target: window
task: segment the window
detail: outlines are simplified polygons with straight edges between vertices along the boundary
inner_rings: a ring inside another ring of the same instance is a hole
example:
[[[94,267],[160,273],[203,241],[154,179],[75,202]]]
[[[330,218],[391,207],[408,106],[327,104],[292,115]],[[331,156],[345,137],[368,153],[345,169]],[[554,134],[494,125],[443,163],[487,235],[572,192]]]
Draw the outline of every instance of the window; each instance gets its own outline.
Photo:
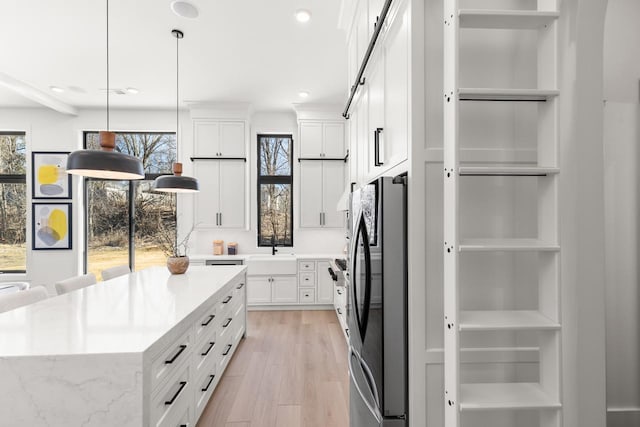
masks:
[[[163,240],[160,236],[168,234],[176,235],[176,199],[174,194],[152,192],[153,179],[161,175],[171,173],[171,166],[176,157],[175,133],[136,132],[116,133],[116,150],[140,158],[145,169],[145,179],[137,181],[115,181],[90,178],[85,179],[86,238],[85,243],[85,271],[94,273],[98,278],[101,271],[112,266],[125,264],[137,271],[151,266],[166,265],[166,257],[159,243]],[[90,149],[99,149],[98,132],[84,132],[84,147]]]
[[[293,246],[293,198],[292,194],[293,178],[293,140],[291,135],[258,135],[258,177],[257,181],[258,189],[258,246],[270,246],[274,243],[280,246]]]
[[[0,132],[0,272],[7,273],[26,273],[26,153],[25,134],[21,132]]]

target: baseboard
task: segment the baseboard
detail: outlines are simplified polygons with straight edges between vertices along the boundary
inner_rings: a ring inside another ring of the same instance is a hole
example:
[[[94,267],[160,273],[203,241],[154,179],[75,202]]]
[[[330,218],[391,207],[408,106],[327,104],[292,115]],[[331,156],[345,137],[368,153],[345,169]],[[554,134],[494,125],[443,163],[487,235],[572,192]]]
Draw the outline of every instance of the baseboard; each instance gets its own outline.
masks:
[[[334,306],[326,304],[324,305],[255,305],[247,306],[247,311],[289,311],[312,310],[334,310]]]

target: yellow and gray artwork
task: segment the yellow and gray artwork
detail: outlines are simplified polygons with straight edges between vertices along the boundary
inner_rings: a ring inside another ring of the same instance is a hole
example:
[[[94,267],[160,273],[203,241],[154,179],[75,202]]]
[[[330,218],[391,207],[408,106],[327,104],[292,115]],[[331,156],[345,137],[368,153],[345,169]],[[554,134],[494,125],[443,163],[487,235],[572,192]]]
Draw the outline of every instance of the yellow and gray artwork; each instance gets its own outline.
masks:
[[[33,154],[33,198],[70,198],[70,176],[66,172],[66,164],[68,153],[39,152]]]
[[[71,213],[70,208],[71,204],[67,203],[55,203],[47,204],[33,203],[33,219],[34,223],[33,236],[33,249],[71,249],[71,223],[70,219]]]

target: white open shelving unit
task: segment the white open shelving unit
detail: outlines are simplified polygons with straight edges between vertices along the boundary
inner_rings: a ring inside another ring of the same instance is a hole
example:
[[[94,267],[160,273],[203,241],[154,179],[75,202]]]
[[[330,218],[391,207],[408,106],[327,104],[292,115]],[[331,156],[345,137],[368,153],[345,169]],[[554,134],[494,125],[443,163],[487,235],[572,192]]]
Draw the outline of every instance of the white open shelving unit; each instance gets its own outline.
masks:
[[[560,427],[562,423],[561,384],[561,332],[559,256],[560,252],[558,225],[558,183],[560,176],[558,156],[558,101],[557,74],[558,0],[537,0],[537,10],[517,10],[459,9],[459,0],[446,0],[444,4],[444,280],[444,317],[445,427],[472,426],[474,418],[461,413],[469,411],[493,411],[497,412],[538,411],[535,418],[541,427]],[[463,123],[459,111],[460,104],[466,102],[537,103],[537,162],[533,164],[460,164],[460,127]],[[537,236],[530,238],[467,238],[461,233],[460,218],[469,213],[461,210],[461,187],[469,180],[497,177],[526,177],[537,182]],[[537,88],[507,88],[463,87],[459,80],[460,32],[470,28],[479,31],[500,29],[537,31]],[[536,254],[538,309],[467,310],[460,307],[466,287],[461,285],[461,269],[466,259],[460,255],[465,252],[523,252]],[[538,382],[505,382],[503,377],[498,377],[495,382],[465,382],[464,364],[461,360],[468,349],[460,347],[467,334],[488,333],[512,333],[532,333],[537,335],[538,351]]]

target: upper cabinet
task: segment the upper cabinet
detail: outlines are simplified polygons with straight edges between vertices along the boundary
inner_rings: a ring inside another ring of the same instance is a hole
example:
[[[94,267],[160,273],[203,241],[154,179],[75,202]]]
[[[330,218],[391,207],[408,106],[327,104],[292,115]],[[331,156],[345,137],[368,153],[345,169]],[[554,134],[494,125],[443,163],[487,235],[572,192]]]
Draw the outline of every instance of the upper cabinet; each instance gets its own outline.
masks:
[[[331,158],[340,158],[346,156],[345,145],[345,126],[343,121],[339,122],[313,121],[300,121],[299,125],[300,139],[300,157],[307,158],[320,158],[324,157]]]
[[[246,126],[244,121],[227,121],[208,119],[194,119],[193,123],[194,129],[194,153],[195,157],[223,157],[240,158],[246,156]]]

